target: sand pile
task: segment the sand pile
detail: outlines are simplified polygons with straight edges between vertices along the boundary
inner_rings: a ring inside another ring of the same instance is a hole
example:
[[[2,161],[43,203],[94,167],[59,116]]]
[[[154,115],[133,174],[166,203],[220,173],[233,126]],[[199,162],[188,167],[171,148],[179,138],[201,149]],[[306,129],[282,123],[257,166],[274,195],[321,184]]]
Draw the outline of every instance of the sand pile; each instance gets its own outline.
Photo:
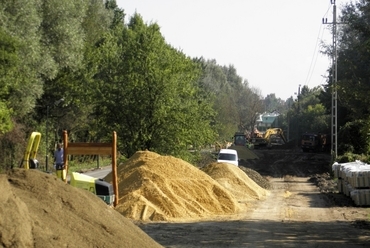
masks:
[[[271,189],[273,188],[272,185],[269,180],[262,176],[256,171],[250,168],[248,168],[243,166],[239,166],[239,168],[245,172],[248,176],[250,178],[255,182],[261,187],[265,189]]]
[[[135,153],[129,160],[118,166],[118,183],[120,199],[116,210],[121,213],[126,217],[136,220],[151,221],[184,221],[206,219],[211,219],[219,216],[236,214],[240,210],[238,202],[243,202],[249,200],[259,200],[264,198],[268,192],[251,179],[246,173],[239,168],[225,163],[212,163],[208,165],[201,170],[182,160],[171,156],[162,156],[156,153],[147,151],[142,151]],[[104,179],[111,182],[111,173]]]
[[[225,188],[232,193],[235,198],[240,202],[244,202],[250,200],[260,200],[265,198],[268,193],[265,189],[261,187],[254,181],[242,170],[238,167],[234,165],[226,163],[221,163],[215,162],[203,168],[202,170],[209,175]]]
[[[74,247],[79,248],[88,247],[162,247],[138,227],[113,209],[109,207],[98,197],[87,191],[73,187],[59,180],[55,176],[36,170],[13,169],[5,174],[0,174],[0,186],[1,190],[0,199],[0,247],[47,247]]]
[[[234,214],[239,210],[237,201],[232,194],[208,175],[192,165],[180,159],[170,156],[161,156],[153,152],[145,151],[136,152],[128,161],[118,166],[118,184],[120,197],[119,202],[115,209],[126,217],[137,220],[166,221],[181,221],[205,219],[216,216]],[[111,182],[111,173],[104,179]]]
[[[247,161],[248,160],[255,160],[259,159],[259,158],[255,152],[244,146],[240,146],[232,145],[229,149],[237,150],[239,159]]]

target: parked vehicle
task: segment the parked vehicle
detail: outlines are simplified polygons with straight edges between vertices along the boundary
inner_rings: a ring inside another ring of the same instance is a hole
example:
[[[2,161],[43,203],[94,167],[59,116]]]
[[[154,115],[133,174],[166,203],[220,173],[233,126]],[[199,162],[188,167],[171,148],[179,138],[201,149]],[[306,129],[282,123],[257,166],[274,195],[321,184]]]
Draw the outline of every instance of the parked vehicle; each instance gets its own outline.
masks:
[[[237,151],[232,149],[221,149],[219,153],[218,154],[217,158],[217,162],[221,162],[228,163],[238,166],[239,166],[239,160]]]
[[[301,147],[303,152],[307,152],[311,151],[318,152],[329,152],[331,143],[330,135],[319,133],[306,133],[302,135],[301,142]]]
[[[242,132],[237,132],[235,133],[233,138],[234,142],[233,142],[235,146],[246,146],[247,142],[247,138],[245,134]]]

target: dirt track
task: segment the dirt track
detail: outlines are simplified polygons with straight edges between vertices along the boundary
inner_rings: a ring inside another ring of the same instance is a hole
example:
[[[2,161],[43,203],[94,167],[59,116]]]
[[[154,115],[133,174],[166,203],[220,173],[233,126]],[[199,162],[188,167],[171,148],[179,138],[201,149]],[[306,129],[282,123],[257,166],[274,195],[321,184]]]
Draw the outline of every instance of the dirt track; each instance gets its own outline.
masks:
[[[348,198],[340,194],[335,193],[335,186],[328,176],[330,169],[330,156],[325,154],[304,153],[294,150],[261,150],[256,152],[261,159],[247,162],[244,166],[254,169],[264,176],[269,178],[272,188],[266,200],[245,202],[240,203],[245,209],[241,215],[224,217],[208,222],[182,223],[159,223],[139,224],[139,227],[156,241],[165,247],[298,247],[367,247],[370,242],[369,208],[355,207]],[[316,187],[318,182],[321,187]]]

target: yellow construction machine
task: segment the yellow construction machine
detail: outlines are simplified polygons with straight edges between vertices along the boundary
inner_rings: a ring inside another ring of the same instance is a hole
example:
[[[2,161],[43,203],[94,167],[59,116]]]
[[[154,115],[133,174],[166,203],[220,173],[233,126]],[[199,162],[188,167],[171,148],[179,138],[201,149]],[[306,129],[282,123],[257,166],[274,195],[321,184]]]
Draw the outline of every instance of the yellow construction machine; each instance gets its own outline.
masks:
[[[271,129],[267,129],[264,133],[257,132],[259,133],[253,133],[251,139],[251,144],[252,142],[255,148],[259,148],[263,147],[272,148],[273,146],[282,145],[286,143],[287,143],[287,141],[285,137],[281,128],[269,128]]]
[[[272,146],[282,145],[286,143],[287,143],[287,141],[283,133],[283,130],[280,128],[269,128],[271,129],[267,129],[264,135],[264,139],[266,140],[267,146],[269,148],[274,147]]]
[[[23,160],[22,159],[21,167],[23,167],[26,169],[37,169],[39,165],[38,161],[37,161],[36,157],[40,142],[41,138],[41,133],[37,132],[32,132],[27,145]]]
[[[103,200],[106,204],[111,205],[114,203],[115,197],[115,193],[113,187],[113,185],[100,179],[74,172],[72,172],[70,181],[70,185],[79,188],[87,190],[91,192],[96,195]],[[39,169],[39,163],[36,158],[37,153],[39,146],[41,138],[41,133],[37,132],[32,132],[28,142],[24,156],[21,165],[24,169]],[[63,170],[57,170],[56,176],[67,182],[66,174],[66,170],[64,167]]]
[[[71,173],[70,185],[79,188],[86,190],[96,195],[103,200],[106,204],[111,205],[113,205],[114,200],[115,196],[112,184],[109,183],[101,179],[96,178],[86,175],[75,172]]]

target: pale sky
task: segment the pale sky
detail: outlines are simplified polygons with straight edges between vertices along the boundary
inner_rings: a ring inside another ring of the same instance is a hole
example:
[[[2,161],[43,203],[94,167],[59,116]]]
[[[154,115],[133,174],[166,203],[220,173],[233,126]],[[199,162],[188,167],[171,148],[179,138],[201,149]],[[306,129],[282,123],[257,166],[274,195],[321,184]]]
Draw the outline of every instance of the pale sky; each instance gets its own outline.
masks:
[[[123,9],[128,18],[136,12],[141,15],[147,24],[156,23],[160,26],[160,31],[167,43],[192,58],[197,57],[216,60],[217,64],[226,66],[233,65],[236,69],[239,76],[248,81],[250,87],[259,89],[263,97],[275,92],[276,97],[285,100],[291,96],[295,98],[299,85],[306,85],[310,88],[324,84],[328,75],[327,69],[331,67],[331,59],[320,53],[320,41],[324,40],[328,44],[332,44],[331,25],[322,23],[322,18],[327,18],[328,23],[333,22],[333,6],[330,0],[173,0],[117,0],[118,6]],[[337,17],[342,6],[350,0],[336,0]]]

